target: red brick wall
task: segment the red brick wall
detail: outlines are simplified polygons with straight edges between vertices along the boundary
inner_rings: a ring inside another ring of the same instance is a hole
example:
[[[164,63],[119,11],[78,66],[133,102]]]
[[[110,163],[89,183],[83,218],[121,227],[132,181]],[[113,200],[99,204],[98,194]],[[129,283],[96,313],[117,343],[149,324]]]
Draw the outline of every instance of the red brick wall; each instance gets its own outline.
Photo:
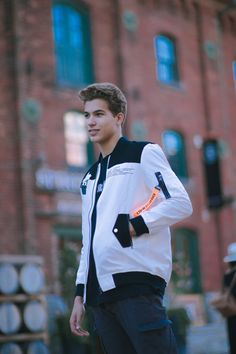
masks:
[[[90,10],[95,77],[97,81],[110,81],[122,86],[128,97],[129,109],[126,131],[132,137],[132,123],[137,120],[143,123],[147,131],[146,139],[161,143],[161,134],[166,129],[175,129],[181,132],[186,140],[187,157],[189,165],[190,183],[186,186],[193,202],[194,215],[180,225],[192,228],[198,233],[200,252],[201,270],[204,290],[210,291],[219,288],[221,276],[221,258],[226,252],[227,245],[235,239],[236,217],[234,208],[230,206],[222,211],[219,216],[222,241],[219,247],[216,221],[214,215],[206,209],[206,203],[201,155],[201,150],[196,147],[193,140],[196,135],[205,137],[211,134],[225,141],[228,148],[222,160],[223,189],[226,195],[236,195],[235,177],[236,173],[236,162],[234,158],[236,151],[235,93],[232,78],[232,60],[236,58],[236,34],[229,16],[233,18],[233,12],[224,16],[224,32],[217,32],[215,17],[216,10],[222,8],[213,1],[204,2],[204,6],[197,8],[191,0],[185,2],[176,0],[169,2],[162,0],[133,1],[85,0]],[[57,242],[51,231],[56,220],[53,215],[43,218],[36,215],[40,208],[55,210],[53,193],[42,195],[35,187],[34,174],[40,163],[52,169],[61,170],[66,169],[63,124],[63,116],[66,111],[72,109],[82,109],[75,90],[58,88],[55,81],[54,54],[50,3],[46,0],[30,0],[26,1],[1,1],[0,6],[0,44],[1,70],[0,86],[1,90],[0,103],[0,170],[1,192],[0,196],[1,222],[0,253],[39,253],[45,255],[47,274],[51,280],[55,274]],[[176,38],[181,83],[179,88],[171,88],[160,83],[156,78],[153,38],[159,33],[168,33]],[[41,104],[42,112],[37,123],[29,123],[22,112],[21,106],[30,98],[34,98]],[[138,18],[137,31],[131,32],[123,25],[123,15],[126,10],[132,11]],[[222,51],[218,57],[210,59],[203,48],[208,40],[217,46],[220,40]],[[15,4],[10,17],[8,8],[7,17],[5,4]],[[6,18],[12,19],[6,24]]]
[[[1,232],[0,243],[0,251],[6,253],[18,253],[22,248],[23,233],[22,212],[22,199],[20,177],[21,179],[20,168],[20,160],[18,115],[16,103],[17,90],[16,89],[15,64],[14,31],[13,33],[13,10],[10,4],[3,0],[0,4],[0,59],[1,64],[0,91],[1,92],[0,99],[0,211],[0,228]]]

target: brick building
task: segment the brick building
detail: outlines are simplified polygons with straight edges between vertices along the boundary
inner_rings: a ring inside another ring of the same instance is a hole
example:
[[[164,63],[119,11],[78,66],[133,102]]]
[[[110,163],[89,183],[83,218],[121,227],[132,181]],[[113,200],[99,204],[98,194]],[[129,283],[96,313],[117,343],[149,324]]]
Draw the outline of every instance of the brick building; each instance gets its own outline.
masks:
[[[82,107],[77,98],[77,90],[92,81],[107,81],[115,83],[124,90],[128,98],[128,118],[124,132],[129,138],[151,140],[163,146],[173,168],[185,185],[191,197],[194,208],[194,216],[175,226],[173,233],[174,270],[173,281],[176,291],[191,293],[211,292],[219,288],[223,269],[222,260],[229,243],[236,239],[236,215],[234,199],[236,195],[236,139],[235,105],[236,93],[236,20],[233,1],[189,0],[96,0],[60,0],[52,2],[47,0],[0,0],[0,54],[1,68],[0,89],[0,179],[1,183],[0,202],[0,250],[1,254],[40,254],[44,257],[49,291],[57,290],[60,262],[59,254],[64,248],[79,249],[81,236],[80,221],[81,207],[79,185],[83,174],[96,155],[88,140],[81,112]],[[203,162],[203,142],[210,138],[217,141],[220,160],[222,199],[220,194],[219,208],[209,208]]]

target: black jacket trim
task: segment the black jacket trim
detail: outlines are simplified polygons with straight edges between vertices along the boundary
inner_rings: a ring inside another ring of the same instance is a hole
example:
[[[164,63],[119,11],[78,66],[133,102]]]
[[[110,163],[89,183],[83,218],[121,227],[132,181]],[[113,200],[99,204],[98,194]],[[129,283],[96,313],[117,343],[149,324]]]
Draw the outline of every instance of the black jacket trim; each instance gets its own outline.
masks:
[[[84,293],[84,284],[77,284],[76,287],[75,296],[78,296],[83,297]]]
[[[119,273],[113,274],[113,279],[116,286],[117,287],[124,285],[139,283],[143,284],[147,284],[157,289],[159,289],[164,293],[166,287],[166,283],[164,279],[156,275],[153,275],[149,273],[143,272],[133,271],[135,272],[131,272]]]
[[[142,234],[149,233],[149,230],[144,221],[141,215],[138,216],[129,220],[133,227],[136,233],[136,236],[141,236]]]

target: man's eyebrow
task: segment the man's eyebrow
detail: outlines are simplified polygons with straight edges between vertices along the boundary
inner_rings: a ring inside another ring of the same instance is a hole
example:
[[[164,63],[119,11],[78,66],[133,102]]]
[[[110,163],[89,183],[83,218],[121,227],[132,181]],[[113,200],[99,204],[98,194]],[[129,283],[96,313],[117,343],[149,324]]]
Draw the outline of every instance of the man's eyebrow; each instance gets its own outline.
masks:
[[[99,109],[92,112],[88,112],[86,111],[82,112],[84,113],[84,115],[92,113],[96,113],[94,114],[101,112],[106,112],[102,109]]]
[[[99,110],[95,110],[94,113],[105,112],[103,109],[97,109]]]

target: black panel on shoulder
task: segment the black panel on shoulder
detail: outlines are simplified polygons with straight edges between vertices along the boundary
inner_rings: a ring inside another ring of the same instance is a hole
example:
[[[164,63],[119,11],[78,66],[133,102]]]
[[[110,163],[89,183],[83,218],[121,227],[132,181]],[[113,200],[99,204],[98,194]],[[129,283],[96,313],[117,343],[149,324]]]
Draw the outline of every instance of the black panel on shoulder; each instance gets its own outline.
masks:
[[[121,137],[111,155],[110,161],[109,164],[109,168],[115,165],[124,163],[128,162],[132,163],[140,163],[141,157],[142,152],[144,147],[148,144],[150,144],[150,142],[144,142],[130,141],[123,137]]]
[[[98,162],[97,162],[93,165],[89,169],[85,174],[81,182],[80,187],[80,189],[81,187],[83,192],[83,188],[84,189],[86,185],[88,180],[95,180],[96,176],[96,174],[98,166]]]

